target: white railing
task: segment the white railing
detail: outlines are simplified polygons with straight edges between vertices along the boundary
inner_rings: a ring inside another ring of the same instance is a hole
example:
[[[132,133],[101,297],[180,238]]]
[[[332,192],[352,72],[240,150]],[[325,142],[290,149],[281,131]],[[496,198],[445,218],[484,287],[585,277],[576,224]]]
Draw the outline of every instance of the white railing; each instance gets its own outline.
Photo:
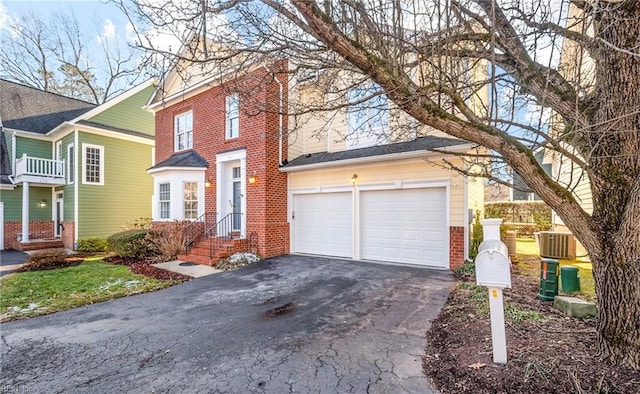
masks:
[[[64,160],[55,160],[30,157],[23,153],[23,156],[16,160],[16,177],[25,176],[32,176],[52,178],[64,178],[65,174],[65,165]]]

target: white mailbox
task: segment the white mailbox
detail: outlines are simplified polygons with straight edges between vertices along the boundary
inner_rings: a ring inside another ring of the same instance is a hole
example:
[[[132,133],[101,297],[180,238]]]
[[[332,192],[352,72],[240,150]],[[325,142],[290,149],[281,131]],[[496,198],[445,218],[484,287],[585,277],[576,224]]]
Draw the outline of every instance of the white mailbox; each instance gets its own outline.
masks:
[[[479,247],[477,256],[475,260],[476,272],[476,283],[483,286],[495,288],[511,288],[510,262],[506,245],[499,240],[495,239],[489,239],[482,242]]]

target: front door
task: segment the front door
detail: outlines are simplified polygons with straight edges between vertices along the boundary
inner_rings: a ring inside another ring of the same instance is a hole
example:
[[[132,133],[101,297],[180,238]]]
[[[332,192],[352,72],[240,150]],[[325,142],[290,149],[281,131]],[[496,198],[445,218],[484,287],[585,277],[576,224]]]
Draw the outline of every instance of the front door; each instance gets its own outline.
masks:
[[[232,167],[232,198],[231,202],[232,214],[232,231],[240,231],[242,219],[241,220],[242,206],[241,179],[241,167]]]
[[[54,233],[55,237],[61,237],[63,228],[62,226],[63,218],[63,192],[58,192],[60,193],[56,193],[55,208],[55,218]]]

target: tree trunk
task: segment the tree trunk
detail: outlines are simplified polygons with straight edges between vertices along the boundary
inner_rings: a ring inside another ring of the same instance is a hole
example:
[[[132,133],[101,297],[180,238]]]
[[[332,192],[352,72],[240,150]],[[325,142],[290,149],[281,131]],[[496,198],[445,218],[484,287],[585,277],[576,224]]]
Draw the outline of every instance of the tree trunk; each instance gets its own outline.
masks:
[[[593,128],[586,133],[586,140],[589,146],[583,147],[589,164],[593,202],[593,216],[594,230],[599,236],[598,245],[586,245],[593,263],[599,312],[598,319],[598,345],[600,356],[614,363],[628,365],[640,370],[640,204],[638,194],[640,187],[640,61],[637,48],[640,44],[640,2],[628,0],[625,4],[600,2],[603,11],[598,13],[594,25],[594,34],[600,43],[594,55],[597,85],[594,97]]]

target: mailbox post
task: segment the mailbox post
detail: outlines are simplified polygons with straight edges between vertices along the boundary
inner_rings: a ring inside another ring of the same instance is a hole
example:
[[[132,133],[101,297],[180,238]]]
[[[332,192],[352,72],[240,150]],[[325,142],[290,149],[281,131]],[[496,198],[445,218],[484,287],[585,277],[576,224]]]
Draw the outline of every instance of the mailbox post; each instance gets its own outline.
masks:
[[[481,221],[483,228],[484,241],[480,244],[475,262],[476,268],[476,281],[478,285],[488,287],[490,308],[493,355],[493,363],[506,364],[507,360],[503,297],[502,290],[511,287],[510,262],[506,245],[500,241],[500,234],[499,229],[502,219],[486,219]]]

